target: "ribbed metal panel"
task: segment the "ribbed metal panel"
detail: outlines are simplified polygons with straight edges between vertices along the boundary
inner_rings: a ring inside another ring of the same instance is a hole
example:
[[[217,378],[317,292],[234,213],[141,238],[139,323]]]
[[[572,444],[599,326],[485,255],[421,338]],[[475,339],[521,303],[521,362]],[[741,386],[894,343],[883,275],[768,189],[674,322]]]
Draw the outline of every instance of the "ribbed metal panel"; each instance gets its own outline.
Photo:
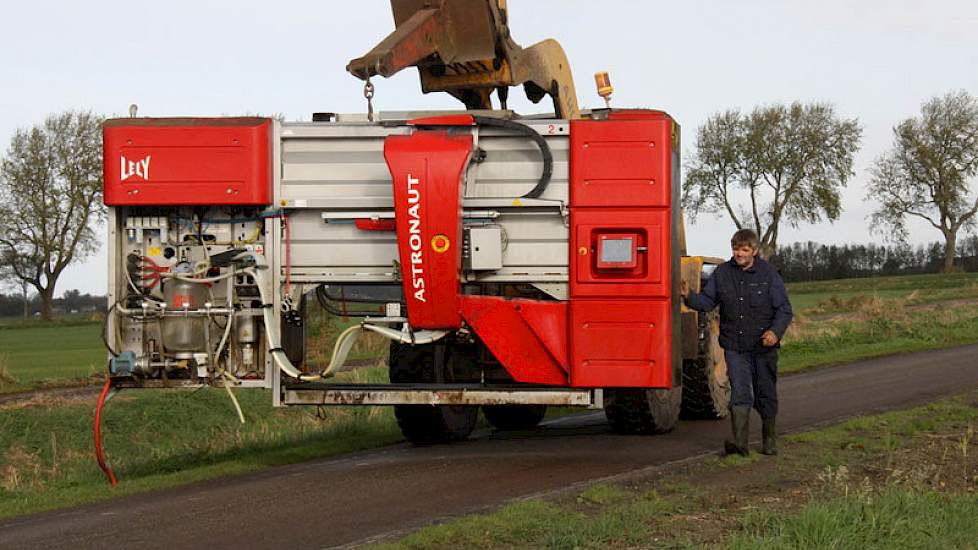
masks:
[[[411,129],[405,126],[386,127],[364,124],[300,124],[283,124],[280,197],[297,209],[290,217],[290,270],[296,281],[346,282],[389,281],[395,277],[394,263],[398,257],[394,232],[359,231],[350,220],[324,220],[351,210],[389,214],[393,209],[392,184],[382,150],[386,135],[410,133]],[[567,281],[568,233],[561,207],[568,202],[569,146],[566,121],[532,121],[533,127],[543,133],[560,129],[546,138],[554,158],[552,181],[541,198],[553,201],[550,206],[523,206],[517,199],[534,187],[542,171],[540,153],[532,141],[491,129],[477,132],[477,146],[487,154],[483,162],[470,165],[464,197],[471,199],[499,198],[487,209],[499,214],[496,219],[470,220],[466,223],[491,223],[504,227],[503,269],[469,275],[485,281]]]

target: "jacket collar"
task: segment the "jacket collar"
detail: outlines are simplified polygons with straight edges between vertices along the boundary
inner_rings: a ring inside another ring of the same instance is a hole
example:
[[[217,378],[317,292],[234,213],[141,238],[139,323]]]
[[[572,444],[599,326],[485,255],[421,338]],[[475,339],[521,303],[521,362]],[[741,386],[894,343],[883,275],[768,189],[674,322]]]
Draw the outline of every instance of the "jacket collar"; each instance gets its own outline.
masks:
[[[764,260],[758,256],[756,256],[751,267],[747,269],[741,269],[739,265],[736,262],[732,256],[727,262],[731,267],[739,271],[750,273],[755,273],[761,264]]]

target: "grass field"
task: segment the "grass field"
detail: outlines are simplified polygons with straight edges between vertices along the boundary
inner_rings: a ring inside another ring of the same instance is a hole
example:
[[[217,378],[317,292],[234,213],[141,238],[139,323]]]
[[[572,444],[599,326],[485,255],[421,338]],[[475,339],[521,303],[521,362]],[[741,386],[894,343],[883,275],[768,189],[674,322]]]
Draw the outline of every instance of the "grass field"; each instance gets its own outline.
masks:
[[[92,398],[70,399],[40,397],[21,405],[0,406],[0,518],[247,471],[401,440],[389,409],[355,408],[328,408],[322,416],[312,409],[271,409],[271,395],[259,390],[237,391],[249,421],[243,426],[237,422],[229,401],[222,390],[207,389],[195,392],[124,392],[107,407],[105,449],[123,481],[117,490],[109,491],[91,456]],[[886,354],[978,342],[978,310],[973,302],[978,276],[951,275],[806,283],[790,289],[798,314],[782,351],[782,370],[787,372]],[[49,328],[34,324],[0,329],[0,392],[79,381],[103,367],[104,355],[99,336],[100,325],[69,323]],[[353,321],[330,321],[314,317],[309,324],[312,362],[323,364],[332,337]],[[355,351],[355,357],[383,356],[387,342],[368,338]],[[386,368],[371,368],[343,374],[373,381],[386,380]]]
[[[555,549],[656,548],[802,549],[813,548],[978,548],[978,408],[978,393],[973,393],[909,410],[853,419],[840,425],[787,438],[778,457],[710,458],[645,478],[614,484],[596,484],[580,492],[552,499],[521,501],[492,513],[469,516],[424,529],[401,540],[376,546],[380,549],[528,548]]]
[[[100,337],[101,324],[88,322],[81,324],[0,328],[0,370],[5,369],[12,381],[7,383],[0,381],[0,393],[27,390],[50,385],[72,385],[83,383],[94,374],[101,374],[105,368],[106,352]]]
[[[235,474],[393,443],[401,439],[390,408],[272,408],[268,390],[237,391],[247,422],[241,425],[224,390],[207,388],[195,391],[134,391],[121,393],[107,404],[104,419],[104,444],[109,461],[122,480],[116,490],[109,487],[96,463],[92,449],[93,399],[39,398],[35,401],[0,407],[0,518],[189,483],[194,481]],[[386,379],[386,369],[376,368],[340,373],[340,381],[378,382]]]

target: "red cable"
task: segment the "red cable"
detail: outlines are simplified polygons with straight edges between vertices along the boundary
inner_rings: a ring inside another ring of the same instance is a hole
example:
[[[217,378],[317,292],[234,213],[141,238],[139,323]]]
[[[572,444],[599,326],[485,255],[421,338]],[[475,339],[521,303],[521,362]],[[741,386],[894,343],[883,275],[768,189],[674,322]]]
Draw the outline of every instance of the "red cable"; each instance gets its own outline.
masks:
[[[106,463],[101,443],[101,417],[106,398],[111,388],[111,380],[107,378],[98,401],[95,417],[94,426],[94,437],[96,457],[99,465],[108,478],[113,488],[117,485],[117,480],[112,470]]]

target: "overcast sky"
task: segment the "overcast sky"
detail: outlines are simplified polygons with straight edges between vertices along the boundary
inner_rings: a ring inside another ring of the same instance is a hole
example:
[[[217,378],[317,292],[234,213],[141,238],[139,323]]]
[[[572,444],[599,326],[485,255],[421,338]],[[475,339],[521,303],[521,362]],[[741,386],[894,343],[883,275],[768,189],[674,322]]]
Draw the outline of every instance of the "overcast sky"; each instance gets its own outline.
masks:
[[[901,0],[745,1],[656,1],[509,0],[511,35],[524,47],[551,36],[563,44],[574,70],[581,107],[602,105],[594,90],[593,72],[609,70],[615,90],[613,106],[655,107],[670,112],[684,127],[684,154],[691,150],[696,128],[716,111],[797,100],[833,102],[842,117],[858,117],[864,129],[863,146],[856,160],[856,174],[844,194],[844,214],[838,222],[781,230],[781,243],[810,239],[826,243],[866,242],[880,238],[869,233],[866,217],[872,206],[862,201],[870,164],[892,141],[892,126],[919,113],[921,102],[960,88],[978,95],[978,2]],[[109,0],[49,2],[6,2],[0,14],[0,142],[4,151],[15,129],[40,122],[49,112],[86,108],[105,115],[123,115],[134,102],[143,116],[199,116],[282,113],[288,120],[307,120],[313,111],[363,112],[362,84],[344,71],[347,61],[368,51],[394,27],[386,0],[333,1],[175,0],[151,3]],[[416,71],[408,70],[389,80],[376,80],[376,107],[382,110],[458,107],[452,98],[421,94]],[[704,216],[687,229],[690,252],[727,257],[732,224],[727,219]],[[93,294],[106,291],[105,251],[68,271],[58,283],[58,294],[73,287]],[[531,105],[517,89],[510,97],[510,107],[525,114],[548,109]],[[914,243],[939,240],[939,232],[917,224],[911,228]]]

